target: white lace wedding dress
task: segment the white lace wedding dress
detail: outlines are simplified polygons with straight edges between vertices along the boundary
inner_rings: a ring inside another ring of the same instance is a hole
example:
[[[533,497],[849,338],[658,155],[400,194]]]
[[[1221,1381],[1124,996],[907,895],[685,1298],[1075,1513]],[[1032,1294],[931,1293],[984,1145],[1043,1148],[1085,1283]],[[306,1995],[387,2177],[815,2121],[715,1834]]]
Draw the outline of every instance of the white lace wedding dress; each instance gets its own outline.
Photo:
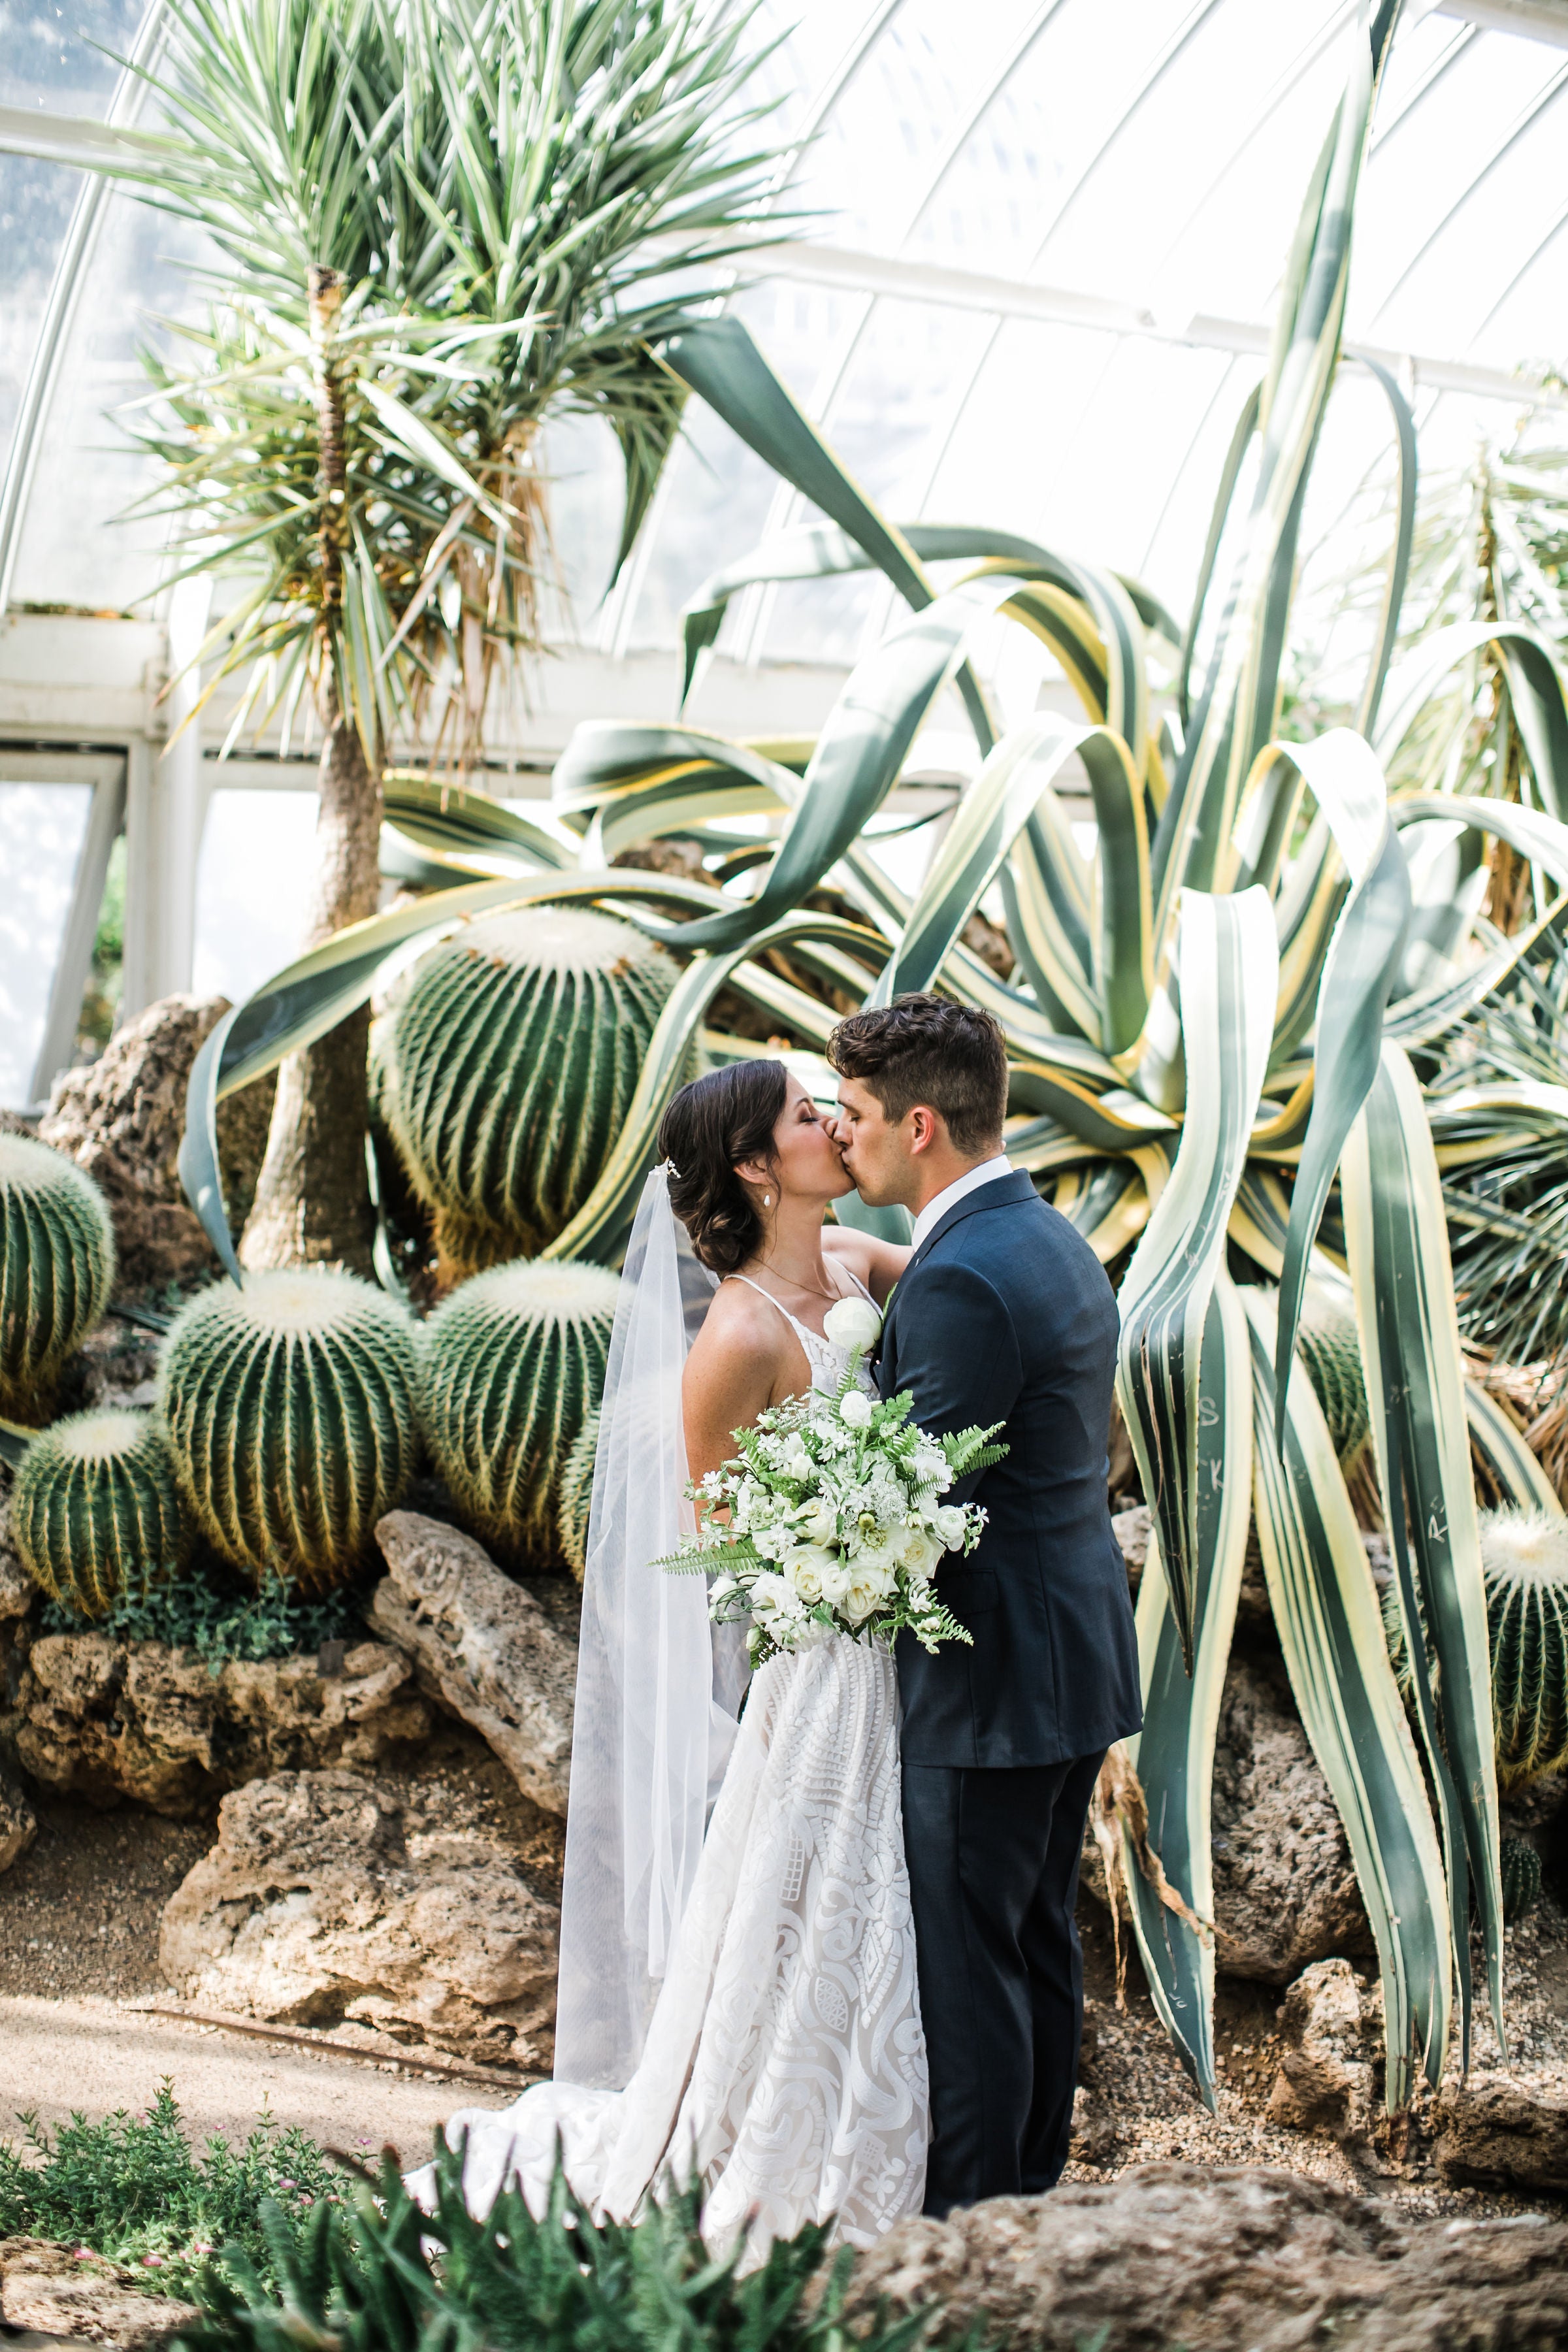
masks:
[[[471,2210],[483,2213],[510,2178],[539,2212],[551,2182],[558,2135],[572,2190],[597,2215],[628,2220],[665,2179],[701,2178],[706,2242],[725,2249],[747,2224],[746,2267],[761,2260],[770,2240],[832,2218],[837,2240],[863,2246],[922,2205],[928,2128],[927,2074],[901,1820],[896,1674],[889,1650],[838,1635],[807,1653],[774,1658],[754,1676],[637,2069],[621,2092],[541,2084],[505,2110],[462,2110],[446,2126],[449,2144],[468,2134],[463,2187]],[[847,1360],[843,1350],[791,1318],[819,1390],[837,1388]]]

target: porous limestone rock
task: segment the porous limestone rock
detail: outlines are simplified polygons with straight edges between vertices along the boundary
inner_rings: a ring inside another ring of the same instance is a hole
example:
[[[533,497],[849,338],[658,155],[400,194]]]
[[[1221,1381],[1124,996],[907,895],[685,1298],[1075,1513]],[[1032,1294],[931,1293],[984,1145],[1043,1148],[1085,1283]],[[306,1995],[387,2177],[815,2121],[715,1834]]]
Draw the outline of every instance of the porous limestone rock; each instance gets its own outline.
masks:
[[[339,1763],[375,1764],[401,1743],[422,1741],[430,1733],[430,1710],[401,1651],[370,1640],[346,1650],[338,1672],[327,1671],[321,1657],[307,1654],[261,1661],[227,1660],[216,1675],[196,1652],[89,1632],[36,1638],[22,1666],[16,1698],[0,1715],[0,1733],[8,1733],[22,1766],[41,1785],[109,1806],[127,1798],[176,1818],[208,1808],[222,1792],[268,1773]]]
[[[1373,1949],[1342,1822],[1300,1721],[1291,1708],[1284,1675],[1240,1656],[1233,1656],[1226,1675],[1216,1744],[1211,1823],[1217,1968],[1221,1973],[1284,1986],[1310,1964],[1332,1954],[1362,1956]],[[1086,1830],[1081,1872],[1083,1882],[1102,1904],[1108,1901],[1103,1867],[1090,1832]]]
[[[0,1770],[0,1874],[8,1869],[34,1843],[37,1830],[37,1818],[23,1791],[7,1775]]]
[[[67,1071],[57,1081],[37,1135],[89,1173],[106,1195],[114,1222],[121,1289],[132,1291],[159,1286],[215,1267],[211,1247],[179,1184],[176,1168],[190,1071],[201,1045],[228,1007],[226,999],[176,994],[154,1003],[113,1035],[99,1061]],[[227,1098],[217,1113],[220,1169],[231,1223],[238,1230],[253,1195],[266,1140],[276,1079],[269,1077]]]
[[[454,1528],[405,1509],[384,1516],[375,1533],[390,1573],[374,1590],[369,1614],[374,1629],[414,1658],[421,1684],[482,1735],[528,1798],[551,1812],[565,1813],[576,1675],[578,1590],[563,1577],[513,1580],[500,1573],[479,1542]]]
[[[30,1612],[38,1596],[37,1588],[24,1567],[10,1533],[9,1519],[9,1499],[8,1496],[0,1500],[0,1622],[23,1618]]]
[[[1152,1540],[1152,1515],[1148,1506],[1140,1504],[1127,1507],[1112,1516],[1111,1528],[1128,1570],[1130,1591],[1135,1600]]]
[[[1294,2352],[1329,2343],[1343,2352],[1554,2352],[1568,2337],[1568,2226],[1539,2215],[1496,2221],[1403,2222],[1392,2208],[1282,2170],[1158,2163],[1130,2168],[1108,2183],[1063,2183],[1047,2198],[998,2198],[941,2220],[906,2220],[858,2259],[850,2284],[849,2315],[868,2318],[882,2296],[898,2315],[934,2305],[942,2308],[934,2340],[1009,2343],[1019,2352]]]
[[[1288,1989],[1281,2011],[1283,2049],[1268,2109],[1273,2122],[1301,2128],[1327,2131],[1353,2149],[1370,2152],[1373,2134],[1374,2061],[1382,2042],[1382,1986],[1363,1987],[1347,1959],[1331,1957],[1308,1968]]]
[[[1447,2086],[1436,2104],[1433,2120],[1437,2135],[1435,2155],[1443,2176],[1451,2182],[1568,2194],[1568,2069],[1558,2063],[1521,2074],[1471,2075],[1467,2083]]]
[[[78,2252],[74,2246],[27,2237],[0,2239],[0,2322],[6,2331],[34,2331],[34,2338],[117,2347],[123,2352],[148,2352],[199,2321],[202,2315],[194,2305],[142,2292],[135,2273],[98,2254]]]
[[[290,1773],[255,1782],[223,1800],[217,1846],[190,1872],[164,1911],[159,1958],[164,1977],[188,1999],[277,2021],[325,2025],[351,2018],[462,2056],[539,2067],[547,2063],[557,1969],[559,1911],[528,1886],[505,1850],[474,1834],[415,1832],[397,1800],[364,1776],[336,1770]]]

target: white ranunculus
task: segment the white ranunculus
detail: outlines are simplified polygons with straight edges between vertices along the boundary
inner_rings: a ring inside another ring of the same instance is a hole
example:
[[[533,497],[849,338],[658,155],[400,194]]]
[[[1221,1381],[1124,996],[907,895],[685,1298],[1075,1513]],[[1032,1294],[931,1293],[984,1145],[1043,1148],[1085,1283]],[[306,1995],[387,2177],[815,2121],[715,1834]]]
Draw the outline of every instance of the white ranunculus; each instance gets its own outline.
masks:
[[[790,1551],[784,1559],[783,1570],[794,1591],[808,1607],[816,1605],[824,1597],[825,1578],[833,1576],[837,1567],[837,1555],[821,1543],[801,1545]]]
[[[872,1401],[858,1388],[851,1388],[843,1395],[838,1409],[843,1422],[852,1429],[864,1429],[869,1425],[873,1411]]]
[[[957,1549],[963,1545],[966,1524],[964,1511],[961,1506],[942,1506],[932,1513],[937,1533],[945,1548]]]
[[[882,1317],[871,1301],[856,1295],[843,1297],[830,1308],[824,1321],[825,1335],[836,1345],[847,1350],[868,1349],[876,1343],[881,1333]]]
[[[810,1454],[804,1443],[797,1435],[784,1455],[781,1467],[784,1475],[795,1481],[803,1481],[810,1476],[814,1466]]]

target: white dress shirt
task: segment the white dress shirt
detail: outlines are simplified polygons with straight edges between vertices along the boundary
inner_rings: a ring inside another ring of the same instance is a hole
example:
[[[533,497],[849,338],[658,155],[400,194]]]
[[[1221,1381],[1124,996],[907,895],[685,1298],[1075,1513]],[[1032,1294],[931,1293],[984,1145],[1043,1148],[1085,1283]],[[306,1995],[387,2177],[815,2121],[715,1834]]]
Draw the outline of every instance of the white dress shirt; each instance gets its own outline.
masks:
[[[966,1171],[928,1202],[915,1219],[912,1236],[912,1247],[918,1249],[943,1215],[970,1192],[1011,1172],[1010,1164],[1005,1153],[999,1153]]]

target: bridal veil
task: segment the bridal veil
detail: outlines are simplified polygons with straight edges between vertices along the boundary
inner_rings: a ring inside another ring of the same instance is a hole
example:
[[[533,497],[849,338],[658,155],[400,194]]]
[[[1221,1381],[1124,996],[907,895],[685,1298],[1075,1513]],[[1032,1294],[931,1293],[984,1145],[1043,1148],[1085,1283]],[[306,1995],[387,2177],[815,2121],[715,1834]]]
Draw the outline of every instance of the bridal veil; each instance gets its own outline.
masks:
[[[746,1670],[742,1628],[710,1626],[703,1576],[668,1573],[651,1566],[693,1527],[681,1416],[681,1379],[687,1352],[717,1285],[697,1259],[669,1205],[668,1163],[647,1176],[634,1223],[609,1353],[595,1473],[584,1577],[563,1902],[555,2080],[619,2090],[634,2073],[699,1860],[708,1813],[731,1747]]]

